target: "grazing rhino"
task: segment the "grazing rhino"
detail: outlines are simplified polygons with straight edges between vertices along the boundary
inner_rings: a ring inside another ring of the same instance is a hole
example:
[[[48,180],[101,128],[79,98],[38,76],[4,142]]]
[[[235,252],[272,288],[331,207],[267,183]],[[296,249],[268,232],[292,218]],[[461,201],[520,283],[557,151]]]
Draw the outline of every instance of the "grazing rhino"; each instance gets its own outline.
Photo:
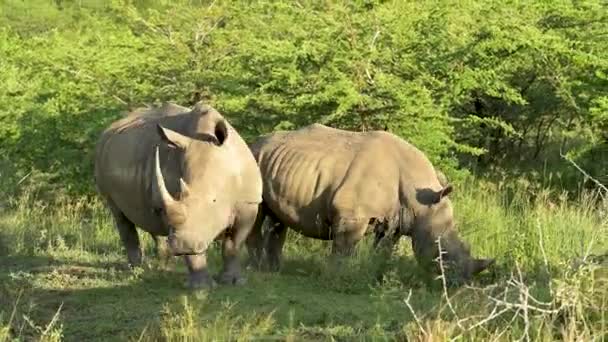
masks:
[[[241,283],[246,280],[240,275],[238,252],[254,224],[262,197],[261,174],[249,148],[233,127],[214,109],[199,102],[191,109],[165,102],[161,107],[139,109],[112,123],[102,134],[96,146],[94,174],[97,188],[112,214],[122,242],[126,249],[130,266],[140,265],[142,256],[136,225],[151,234],[155,241],[158,254],[167,258],[172,254],[184,256],[189,272],[188,287],[210,287],[216,284],[207,271],[206,250],[213,241],[221,238],[223,242],[223,270],[218,278],[220,283]],[[166,235],[169,247],[164,243]]]
[[[250,145],[262,173],[263,185],[263,200],[260,216],[269,216],[275,224],[267,236],[263,236],[261,226],[262,219],[257,222],[247,242],[250,255],[250,262],[259,266],[265,250],[270,269],[278,270],[287,226],[307,237],[332,241],[332,254],[349,255],[357,243],[368,231],[375,231],[374,247],[383,240],[390,249],[402,235],[410,236],[416,259],[424,267],[439,273],[439,265],[431,262],[439,255],[436,240],[441,236],[444,263],[457,271],[456,275],[469,279],[492,264],[494,259],[478,259],[471,257],[468,246],[460,240],[456,231],[452,206],[447,196],[453,189],[444,174],[436,170],[426,156],[414,146],[394,135],[384,131],[354,132],[336,129],[319,124],[313,124],[294,131],[281,131],[260,137]]]

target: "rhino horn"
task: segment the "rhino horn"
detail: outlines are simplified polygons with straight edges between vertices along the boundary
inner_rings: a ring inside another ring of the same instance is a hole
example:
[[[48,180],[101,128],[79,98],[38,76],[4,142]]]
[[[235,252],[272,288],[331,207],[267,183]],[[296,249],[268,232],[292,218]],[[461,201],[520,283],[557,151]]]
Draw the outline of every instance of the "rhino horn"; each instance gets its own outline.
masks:
[[[182,177],[181,179],[180,177],[180,195],[181,199],[182,199],[186,197],[191,193],[187,184]]]
[[[491,259],[472,259],[470,263],[470,269],[471,275],[475,275],[483,271],[495,263],[495,259],[489,258]]]
[[[181,207],[181,203],[174,199],[167,189],[165,184],[160,165],[159,149],[157,145],[155,156],[155,181],[162,200],[164,206],[167,212],[173,212],[179,207]]]

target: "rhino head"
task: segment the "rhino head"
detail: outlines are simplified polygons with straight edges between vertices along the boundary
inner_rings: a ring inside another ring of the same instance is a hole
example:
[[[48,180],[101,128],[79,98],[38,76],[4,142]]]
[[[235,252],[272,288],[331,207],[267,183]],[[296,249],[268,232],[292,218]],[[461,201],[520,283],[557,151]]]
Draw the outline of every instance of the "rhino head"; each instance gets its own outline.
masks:
[[[176,198],[168,190],[162,173],[158,146],[155,153],[153,185],[156,190],[156,194],[161,203],[161,216],[165,224],[169,229],[168,243],[174,255],[190,255],[204,253],[219,233],[229,225],[232,212],[230,192],[231,184],[230,165],[235,163],[227,153],[226,146],[229,136],[227,124],[222,118],[207,126],[211,133],[198,134],[196,139],[184,135],[158,124],[156,129],[162,140],[170,146],[181,151],[178,170],[173,171],[179,175],[179,192]]]
[[[459,238],[455,225],[452,207],[447,195],[453,191],[453,186],[448,184],[442,184],[442,188],[438,192],[430,189],[418,189],[417,200],[423,207],[415,214],[415,218],[411,233],[413,250],[417,261],[425,268],[436,274],[440,274],[439,253],[441,247],[441,259],[446,275],[450,276],[450,280],[457,283],[469,281],[475,275],[486,269],[494,263],[495,259],[479,259],[471,256],[469,246]]]

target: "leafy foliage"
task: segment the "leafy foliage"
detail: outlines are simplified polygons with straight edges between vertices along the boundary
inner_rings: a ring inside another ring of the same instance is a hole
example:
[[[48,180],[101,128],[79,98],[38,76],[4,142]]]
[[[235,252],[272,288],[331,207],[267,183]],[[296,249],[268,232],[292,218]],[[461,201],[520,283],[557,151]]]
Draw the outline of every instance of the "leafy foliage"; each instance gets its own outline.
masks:
[[[125,111],[153,102],[168,101],[191,105],[198,97],[212,104],[232,121],[246,139],[277,129],[293,129],[314,122],[355,130],[389,129],[415,144],[452,177],[458,166],[508,166],[510,171],[535,169],[546,159],[555,169],[563,169],[557,150],[569,151],[598,178],[608,169],[606,154],[608,123],[608,67],[607,8],[603,2],[527,2],[506,4],[498,1],[385,2],[381,1],[333,2],[233,2],[207,1],[185,2],[115,1],[108,3],[73,1],[32,1],[4,0],[0,17],[0,108],[0,140],[13,184],[32,171],[46,178],[31,178],[56,187],[82,193],[92,193],[92,149],[101,130]]]

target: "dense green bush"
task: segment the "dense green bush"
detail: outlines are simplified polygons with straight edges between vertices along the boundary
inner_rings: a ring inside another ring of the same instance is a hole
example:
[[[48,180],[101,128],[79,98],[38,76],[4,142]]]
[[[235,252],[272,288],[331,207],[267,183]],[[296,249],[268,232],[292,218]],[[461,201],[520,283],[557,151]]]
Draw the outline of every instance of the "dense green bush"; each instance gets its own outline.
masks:
[[[291,129],[315,122],[356,130],[389,129],[417,145],[450,174],[458,166],[507,165],[511,171],[539,168],[545,159],[561,169],[558,150],[569,151],[596,176],[603,176],[608,168],[606,154],[608,122],[608,42],[607,7],[600,2],[525,2],[512,4],[496,1],[386,2],[382,1],[330,2],[308,1],[295,2],[279,1],[234,2],[212,1],[182,2],[116,1],[110,2],[4,0],[0,6],[0,141],[4,163],[11,166],[10,181],[3,180],[4,187],[15,183],[33,170],[41,183],[80,193],[92,193],[92,149],[100,130],[126,110],[167,99],[187,106],[200,96],[224,113],[247,139],[275,129]]]

